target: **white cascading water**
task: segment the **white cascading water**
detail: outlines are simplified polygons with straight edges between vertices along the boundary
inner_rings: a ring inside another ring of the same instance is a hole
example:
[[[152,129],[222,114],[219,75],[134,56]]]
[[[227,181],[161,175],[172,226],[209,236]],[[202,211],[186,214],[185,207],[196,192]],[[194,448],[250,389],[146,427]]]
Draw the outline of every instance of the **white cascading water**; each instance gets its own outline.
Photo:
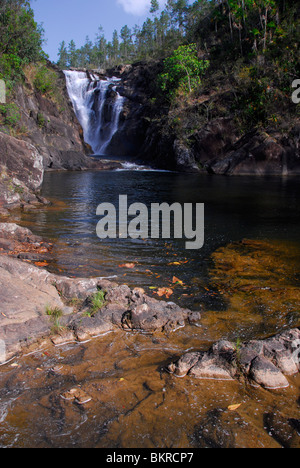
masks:
[[[68,93],[73,105],[75,113],[83,129],[85,142],[89,144],[93,150],[94,154],[105,155],[112,139],[118,130],[119,126],[120,115],[122,111],[125,98],[118,93],[116,83],[121,80],[114,77],[105,80],[101,80],[95,75],[91,74],[89,78],[86,72],[74,71],[64,71]],[[104,110],[106,98],[109,89],[112,89],[116,94],[109,121],[105,121]]]

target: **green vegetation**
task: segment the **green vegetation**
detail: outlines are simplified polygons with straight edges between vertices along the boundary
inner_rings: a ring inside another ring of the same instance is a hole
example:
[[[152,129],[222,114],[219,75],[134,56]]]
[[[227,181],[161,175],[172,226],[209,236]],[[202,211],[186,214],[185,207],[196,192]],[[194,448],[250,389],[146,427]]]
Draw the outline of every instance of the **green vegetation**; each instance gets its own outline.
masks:
[[[57,84],[57,77],[56,73],[45,66],[45,65],[41,64],[37,70],[34,81],[35,88],[40,92],[45,95],[51,95],[55,91]]]
[[[140,60],[157,59],[164,57],[178,47],[182,42],[183,38],[186,34],[189,22],[193,13],[189,4],[188,0],[168,0],[166,7],[163,11],[159,11],[159,5],[157,0],[152,0],[150,9],[151,17],[147,19],[141,27],[137,25],[130,29],[128,25],[124,25],[119,32],[115,30],[111,41],[107,41],[105,37],[103,27],[100,26],[93,43],[87,35],[84,46],[77,48],[73,39],[68,45],[64,40],[60,45],[58,53],[59,57],[58,64],[61,68],[74,67],[101,68],[105,68],[114,66],[124,62],[129,63]]]
[[[33,11],[30,6],[30,2],[26,0],[0,0],[0,78],[4,78],[8,82],[13,82],[22,76],[22,67],[28,63],[37,62],[45,58],[45,55],[42,49],[43,37],[43,30],[34,20],[34,16]]]
[[[156,88],[152,87],[152,103],[169,107],[168,125],[188,135],[197,127],[216,117],[234,117],[241,133],[250,128],[269,125],[279,125],[282,119],[292,119],[299,114],[299,107],[291,103],[291,83],[300,76],[299,55],[300,29],[299,25],[300,9],[299,3],[292,0],[197,0],[193,2],[186,0],[168,0],[162,12],[157,0],[151,0],[150,16],[141,27],[128,28],[126,24],[119,32],[115,31],[111,42],[107,41],[101,26],[94,43],[87,37],[85,45],[78,49],[72,40],[68,46],[63,42],[60,47],[58,64],[63,68],[72,67],[105,68],[122,63],[131,63],[142,60],[161,60],[165,68],[158,78]],[[202,97],[210,94],[210,100]]]
[[[104,290],[99,289],[97,292],[92,295],[89,299],[90,305],[89,310],[84,314],[90,317],[92,317],[98,313],[102,308],[106,306],[107,302],[106,300],[106,296],[107,292]]]
[[[64,99],[59,82],[59,75],[48,62],[47,57],[42,48],[44,31],[34,20],[34,13],[28,0],[0,0],[0,79],[5,80],[6,98],[6,104],[0,105],[0,127],[3,132],[16,136],[27,134],[27,130],[22,123],[22,115],[19,109],[17,88],[19,84],[25,84],[25,89],[34,89],[55,104],[60,112],[64,112]],[[39,113],[37,117],[37,124],[42,130],[47,123],[43,114]]]
[[[164,64],[164,72],[159,76],[160,84],[162,91],[168,93],[169,97],[172,97],[176,91],[180,90],[185,94],[189,94],[200,86],[202,76],[210,64],[209,60],[199,60],[196,44],[190,44],[188,45],[183,45],[173,52],[171,56],[165,59]]]
[[[20,112],[16,104],[12,103],[7,103],[9,104],[4,104],[0,105],[0,121],[5,125],[10,127],[14,127],[20,120]]]
[[[53,321],[53,325],[52,329],[53,333],[59,333],[63,328],[63,327],[60,322],[60,320],[63,315],[63,311],[58,307],[51,307],[47,305],[46,308],[46,315],[50,317],[51,317],[52,321]]]
[[[35,64],[45,60],[46,56],[42,49],[43,37],[43,29],[35,22],[33,11],[28,0],[0,0],[0,79],[5,80],[6,90],[6,103],[0,106],[0,122],[1,130],[9,133],[13,135],[24,133],[24,129],[21,125],[21,115],[18,106],[15,102],[15,90],[18,83],[24,82],[25,78],[24,69],[30,64]],[[37,88],[44,81],[48,87],[48,81],[43,77],[39,77],[37,71]]]
[[[292,82],[300,77],[299,53],[300,31],[300,3],[289,0],[167,0],[165,8],[160,9],[158,0],[152,0],[148,17],[142,26],[130,28],[125,24],[119,31],[115,30],[109,42],[100,25],[94,41],[87,37],[84,45],[78,48],[73,40],[60,43],[58,65],[63,69],[70,67],[82,67],[94,69],[107,68],[124,63],[133,63],[139,61],[160,62],[163,69],[149,86],[149,102],[152,112],[150,118],[159,119],[158,128],[165,132],[173,132],[187,143],[194,131],[215,118],[226,117],[233,118],[241,134],[252,128],[273,126],[280,128],[281,124],[299,117],[299,106],[291,102]],[[35,22],[29,0],[0,0],[0,79],[5,79],[7,92],[7,104],[0,107],[0,124],[4,131],[14,132],[19,119],[17,109],[13,106],[15,83],[27,80],[39,92],[53,101],[63,110],[63,104],[58,86],[58,74],[48,66],[42,47],[44,30]],[[43,129],[45,122],[40,115],[38,125]]]

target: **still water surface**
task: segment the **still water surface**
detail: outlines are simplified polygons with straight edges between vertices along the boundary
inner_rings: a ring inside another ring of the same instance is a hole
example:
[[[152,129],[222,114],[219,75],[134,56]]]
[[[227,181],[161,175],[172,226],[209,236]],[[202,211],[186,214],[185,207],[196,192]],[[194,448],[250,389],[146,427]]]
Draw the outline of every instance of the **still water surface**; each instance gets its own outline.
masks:
[[[297,179],[238,177],[233,178],[149,171],[110,171],[104,172],[69,173],[55,172],[46,174],[42,195],[54,202],[52,209],[42,208],[32,213],[23,215],[22,222],[34,225],[34,231],[57,242],[55,251],[58,267],[68,274],[79,276],[96,276],[116,275],[120,278],[125,272],[115,267],[121,264],[134,262],[137,266],[133,272],[126,272],[127,276],[126,280],[131,283],[136,281],[142,286],[151,285],[151,281],[143,276],[147,267],[162,275],[161,283],[173,273],[169,263],[187,261],[181,264],[180,273],[187,284],[195,276],[201,277],[206,274],[207,262],[211,253],[223,245],[244,239],[262,239],[281,240],[287,243],[300,243],[300,185]],[[100,218],[96,216],[96,208],[101,203],[111,203],[118,207],[119,195],[128,195],[128,204],[139,202],[148,206],[152,203],[205,203],[205,243],[203,248],[197,251],[184,249],[186,240],[153,240],[133,239],[100,240],[96,234],[96,225]]]

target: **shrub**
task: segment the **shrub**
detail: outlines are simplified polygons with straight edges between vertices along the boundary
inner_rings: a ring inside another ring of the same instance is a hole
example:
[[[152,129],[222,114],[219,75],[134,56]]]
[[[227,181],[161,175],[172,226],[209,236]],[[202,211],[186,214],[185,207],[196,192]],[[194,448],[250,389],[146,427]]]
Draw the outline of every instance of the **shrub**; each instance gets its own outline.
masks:
[[[21,117],[20,112],[16,104],[12,103],[8,103],[10,104],[4,104],[0,105],[0,113],[3,119],[3,124],[10,127],[14,127],[20,120]]]
[[[2,78],[6,78],[4,79],[9,80],[15,79],[21,76],[22,74],[22,60],[17,55],[13,54],[4,54],[0,56],[0,70]]]
[[[207,60],[199,60],[196,44],[182,45],[169,57],[164,62],[164,72],[159,77],[159,81],[162,91],[167,93],[170,99],[180,90],[186,94],[189,94],[200,85],[202,77],[211,63]]]
[[[43,94],[47,95],[47,94],[51,95],[54,91],[56,89],[57,81],[57,76],[55,72],[49,69],[45,66],[43,64],[38,70],[35,77],[34,81],[34,85],[37,90]]]

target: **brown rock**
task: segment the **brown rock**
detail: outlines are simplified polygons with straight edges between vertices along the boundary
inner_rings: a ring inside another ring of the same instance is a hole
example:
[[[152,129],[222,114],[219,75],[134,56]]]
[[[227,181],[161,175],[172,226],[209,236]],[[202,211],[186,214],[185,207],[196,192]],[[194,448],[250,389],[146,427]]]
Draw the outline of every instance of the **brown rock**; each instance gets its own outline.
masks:
[[[285,388],[289,386],[289,384],[286,378],[278,368],[269,360],[262,356],[258,356],[252,361],[249,373],[249,377],[257,383],[267,389],[276,389]]]

